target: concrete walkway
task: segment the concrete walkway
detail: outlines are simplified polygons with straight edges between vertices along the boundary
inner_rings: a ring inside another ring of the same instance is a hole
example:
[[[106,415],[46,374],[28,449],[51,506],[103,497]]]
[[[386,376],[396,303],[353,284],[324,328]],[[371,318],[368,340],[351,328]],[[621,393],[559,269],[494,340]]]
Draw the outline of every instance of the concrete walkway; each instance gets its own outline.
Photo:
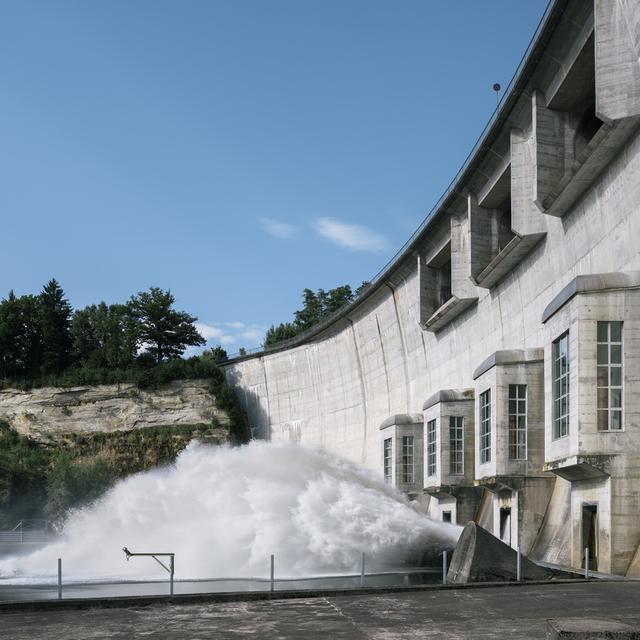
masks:
[[[0,638],[4,640],[123,639],[142,637],[151,640],[174,640],[237,639],[243,637],[280,640],[296,639],[313,640],[322,638],[360,640],[391,640],[402,638],[501,639],[545,638],[546,620],[550,618],[576,617],[615,620],[640,626],[640,582],[592,582],[441,590],[286,600],[150,606],[125,608],[6,612],[0,613]]]

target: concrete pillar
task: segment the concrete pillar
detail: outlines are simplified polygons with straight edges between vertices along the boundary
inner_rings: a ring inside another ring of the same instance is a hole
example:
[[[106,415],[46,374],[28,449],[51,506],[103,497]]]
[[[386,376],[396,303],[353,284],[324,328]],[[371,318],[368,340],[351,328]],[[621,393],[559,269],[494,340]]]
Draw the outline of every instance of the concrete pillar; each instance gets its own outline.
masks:
[[[634,0],[595,0],[595,66],[596,88],[596,112],[599,118],[608,123],[625,118],[640,115],[640,4]]]

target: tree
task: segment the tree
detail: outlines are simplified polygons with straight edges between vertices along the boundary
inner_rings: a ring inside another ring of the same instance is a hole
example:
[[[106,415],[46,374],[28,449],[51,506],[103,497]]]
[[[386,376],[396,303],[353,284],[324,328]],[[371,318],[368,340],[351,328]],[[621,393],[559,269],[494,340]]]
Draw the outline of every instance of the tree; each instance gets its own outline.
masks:
[[[216,364],[223,362],[228,360],[228,356],[227,352],[224,348],[219,345],[211,348],[203,351],[200,357],[205,361],[210,361]]]
[[[116,304],[110,305],[103,302],[97,305],[92,305],[75,312],[71,326],[74,361],[84,367],[97,368],[123,368],[132,364],[136,356],[138,327],[129,305]]]
[[[194,325],[196,318],[184,312],[177,311],[172,308],[175,301],[174,297],[170,291],[166,291],[152,286],[148,292],[141,292],[131,298],[129,303],[132,315],[138,323],[138,344],[154,357],[156,363],[179,357],[188,346],[199,346],[205,344],[204,338],[199,334]]]
[[[276,326],[273,325],[267,330],[263,344],[264,347],[279,343],[292,338],[296,336],[299,332],[293,323],[282,323]]]
[[[62,289],[55,279],[51,279],[44,287],[38,298],[39,304],[38,323],[42,346],[42,352],[41,369],[42,373],[59,373],[64,370],[70,361],[72,341],[70,330],[72,309],[65,297]]]

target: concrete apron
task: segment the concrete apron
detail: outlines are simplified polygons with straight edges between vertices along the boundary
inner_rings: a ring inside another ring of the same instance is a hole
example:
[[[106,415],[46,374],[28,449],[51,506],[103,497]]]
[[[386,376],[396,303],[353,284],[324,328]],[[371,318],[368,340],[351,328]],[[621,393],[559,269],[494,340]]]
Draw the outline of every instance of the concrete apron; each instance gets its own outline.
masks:
[[[461,590],[495,588],[515,588],[536,585],[545,585],[552,589],[556,585],[574,584],[600,581],[596,579],[572,579],[560,578],[551,580],[512,582],[484,582],[461,584],[426,585],[402,587],[378,587],[347,589],[243,592],[209,593],[174,595],[129,596],[98,598],[73,598],[57,600],[40,600],[5,602],[0,602],[0,613],[16,611],[45,611],[102,608],[121,608],[160,605],[178,605],[300,599],[388,594],[395,593],[428,592],[443,590]],[[618,578],[610,578],[614,582],[640,582],[640,579]]]

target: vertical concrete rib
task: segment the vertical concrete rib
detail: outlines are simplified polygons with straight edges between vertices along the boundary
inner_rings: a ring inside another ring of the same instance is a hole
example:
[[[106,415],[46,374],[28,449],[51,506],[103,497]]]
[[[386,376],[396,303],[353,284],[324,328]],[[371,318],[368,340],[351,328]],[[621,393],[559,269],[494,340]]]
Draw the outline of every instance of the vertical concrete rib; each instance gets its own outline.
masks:
[[[390,398],[390,390],[386,356],[377,313],[376,312],[375,316],[377,331],[380,343],[381,353],[383,362],[383,366],[385,377],[386,387],[387,393],[386,392],[388,408],[387,411],[387,415],[390,415],[391,411]]]
[[[261,357],[260,360],[262,366],[263,376],[265,388],[265,395],[267,403],[267,425],[266,423],[267,438],[265,439],[272,440],[271,423],[271,415],[272,415],[270,407],[269,389],[267,379],[265,363],[263,357]]]
[[[367,429],[368,421],[367,403],[366,392],[366,388],[364,382],[363,369],[353,321],[347,317],[347,319],[350,324],[356,359],[358,375],[358,378],[360,382],[362,401],[363,417],[363,435],[361,451],[361,461],[364,463],[366,456]]]
[[[399,333],[402,351],[403,368],[405,379],[405,392],[406,390],[405,398],[406,400],[405,409],[406,414],[410,412],[410,389],[408,369],[407,354],[405,338],[400,318],[396,297],[396,289],[389,282],[385,282],[385,284],[391,291],[397,325]]]

